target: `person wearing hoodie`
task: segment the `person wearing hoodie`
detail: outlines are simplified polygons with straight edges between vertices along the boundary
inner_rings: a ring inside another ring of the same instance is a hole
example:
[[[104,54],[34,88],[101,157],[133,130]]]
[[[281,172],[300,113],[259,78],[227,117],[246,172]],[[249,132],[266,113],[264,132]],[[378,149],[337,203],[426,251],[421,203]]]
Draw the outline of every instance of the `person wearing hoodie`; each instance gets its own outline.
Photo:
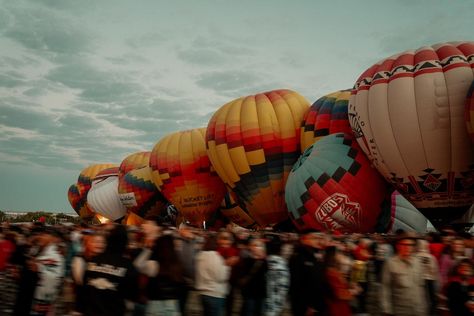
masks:
[[[429,315],[434,315],[436,311],[437,301],[437,294],[439,286],[440,280],[440,275],[437,260],[435,256],[430,253],[429,244],[426,240],[420,238],[417,242],[417,250],[416,256],[421,266],[421,270],[425,281],[425,286],[427,301],[427,305],[430,309],[429,311]]]
[[[265,316],[280,316],[285,305],[287,294],[288,294],[290,278],[289,273],[289,269],[286,260],[281,255],[281,249],[282,243],[280,237],[274,234],[265,236],[266,242],[268,269],[266,275],[266,291],[267,293],[265,301]]]

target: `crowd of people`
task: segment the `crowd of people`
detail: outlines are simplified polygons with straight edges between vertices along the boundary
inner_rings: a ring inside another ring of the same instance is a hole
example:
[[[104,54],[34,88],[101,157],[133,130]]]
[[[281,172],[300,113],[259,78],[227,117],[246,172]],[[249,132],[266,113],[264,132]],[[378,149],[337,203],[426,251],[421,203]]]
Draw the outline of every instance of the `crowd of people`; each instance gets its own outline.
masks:
[[[421,236],[401,231],[394,235],[364,234],[347,234],[311,231],[299,234],[268,231],[251,231],[230,226],[217,232],[206,231],[183,225],[178,228],[158,226],[155,221],[147,220],[139,227],[125,226],[112,223],[95,226],[82,225],[70,226],[47,226],[41,223],[26,225],[11,225],[3,222],[0,233],[0,315],[190,315],[190,296],[197,297],[202,315],[293,315],[297,316],[320,315],[474,315],[473,239],[470,234],[457,233],[449,229]]]

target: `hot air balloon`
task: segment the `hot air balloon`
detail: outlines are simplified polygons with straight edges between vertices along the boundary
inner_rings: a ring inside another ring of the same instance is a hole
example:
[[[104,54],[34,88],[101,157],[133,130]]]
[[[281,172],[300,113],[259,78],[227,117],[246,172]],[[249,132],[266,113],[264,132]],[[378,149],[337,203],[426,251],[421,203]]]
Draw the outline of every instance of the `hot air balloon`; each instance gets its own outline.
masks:
[[[465,119],[468,132],[470,138],[473,143],[474,141],[474,81],[473,81],[468,91],[468,94],[466,99],[465,110]]]
[[[292,166],[296,161],[300,153],[300,130],[303,117],[309,106],[308,101],[298,93],[288,90],[277,90],[240,98],[223,105],[211,118],[208,125],[206,135],[208,154],[212,164],[223,181],[238,197],[254,220],[261,226],[275,224],[287,219],[288,214],[284,198],[284,191],[286,180]]]
[[[350,90],[341,90],[327,95],[320,98],[310,107],[304,117],[301,130],[301,152],[303,152],[316,141],[325,136],[336,133],[343,133],[352,134],[352,130],[349,123],[347,109],[350,96]]]
[[[97,174],[93,180],[91,188],[87,195],[87,201],[91,209],[102,216],[114,221],[124,217],[127,209],[121,203],[118,193],[118,167],[114,167],[103,170]]]
[[[294,166],[288,178],[285,195],[291,219],[300,230],[312,229],[327,230],[337,230],[343,232],[372,232],[376,226],[383,202],[388,190],[384,180],[375,169],[370,166],[370,162],[360,148],[354,138],[350,135],[339,133],[324,137],[307,149]]]
[[[194,225],[202,226],[218,208],[226,191],[224,184],[212,167],[207,156],[204,136],[206,128],[199,128],[186,131],[175,132],[166,136],[155,145],[150,157],[150,166],[152,170],[152,177],[155,184],[168,201],[174,204],[184,219]]]
[[[238,200],[238,198],[235,193],[230,191],[226,193],[220,207],[221,214],[234,223],[241,227],[250,228],[256,228],[256,223],[254,219],[252,219],[248,213]]]
[[[128,172],[134,169],[137,169],[150,166],[149,165],[149,159],[151,152],[148,151],[144,152],[138,152],[128,155],[121,163],[119,167],[119,174],[118,172],[119,178],[120,178]]]
[[[70,203],[70,204],[77,214],[80,215],[79,213],[80,207],[81,209],[80,201],[81,201],[80,197],[79,190],[76,184],[73,184],[69,187],[68,192],[68,199]]]
[[[86,219],[92,219],[95,215],[93,211],[89,207],[87,203],[87,195],[91,187],[92,183],[92,179],[100,172],[105,169],[115,167],[117,166],[114,164],[95,164],[89,166],[81,171],[77,181],[77,187],[80,195],[79,210],[76,210],[81,218]]]
[[[429,231],[433,231],[435,230],[433,226],[429,220],[420,212],[406,199],[397,191],[393,191],[391,198],[392,202],[391,204],[392,222],[389,232],[395,233],[397,230],[401,229],[405,231],[412,231],[424,234]]]
[[[132,170],[119,177],[119,182],[118,189],[120,200],[127,210],[145,219],[154,218],[158,217],[161,213],[166,211],[168,202],[157,188],[154,183],[151,176],[151,170],[148,166]]]
[[[465,98],[473,78],[474,56],[474,42],[459,42],[439,44],[395,55],[376,64],[364,72],[357,81],[352,91],[349,106],[349,119],[354,133],[361,147],[382,175],[395,186],[397,190],[436,224],[447,222],[460,215],[474,202],[474,148],[471,144],[463,121]]]

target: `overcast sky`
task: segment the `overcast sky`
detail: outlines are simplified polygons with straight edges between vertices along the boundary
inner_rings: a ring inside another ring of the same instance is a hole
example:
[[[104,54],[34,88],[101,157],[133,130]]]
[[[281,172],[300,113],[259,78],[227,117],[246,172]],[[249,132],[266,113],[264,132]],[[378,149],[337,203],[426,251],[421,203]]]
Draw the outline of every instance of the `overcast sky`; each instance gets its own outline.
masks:
[[[0,210],[34,211],[39,210],[73,212],[67,200],[67,188],[75,182],[80,171],[91,163],[120,163],[125,156],[133,152],[151,149],[160,138],[169,132],[205,126],[213,112],[225,103],[241,96],[281,88],[293,89],[312,101],[335,90],[350,88],[363,71],[377,61],[405,50],[447,41],[474,40],[474,4],[472,0],[441,1],[431,0],[422,1],[402,0],[397,1],[369,0],[350,1],[208,0],[168,1],[146,0],[129,1],[115,0],[0,0]]]

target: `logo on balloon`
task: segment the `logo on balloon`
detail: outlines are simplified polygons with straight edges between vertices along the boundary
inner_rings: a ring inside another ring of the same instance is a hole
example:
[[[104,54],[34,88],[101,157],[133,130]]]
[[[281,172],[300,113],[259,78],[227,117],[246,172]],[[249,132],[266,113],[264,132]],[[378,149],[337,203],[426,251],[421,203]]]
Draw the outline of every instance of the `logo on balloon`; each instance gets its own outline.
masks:
[[[330,197],[326,198],[316,210],[315,215],[317,221],[328,229],[345,229],[349,228],[353,229],[359,227],[361,212],[361,207],[359,203],[350,201],[347,195],[339,193],[333,193]]]

